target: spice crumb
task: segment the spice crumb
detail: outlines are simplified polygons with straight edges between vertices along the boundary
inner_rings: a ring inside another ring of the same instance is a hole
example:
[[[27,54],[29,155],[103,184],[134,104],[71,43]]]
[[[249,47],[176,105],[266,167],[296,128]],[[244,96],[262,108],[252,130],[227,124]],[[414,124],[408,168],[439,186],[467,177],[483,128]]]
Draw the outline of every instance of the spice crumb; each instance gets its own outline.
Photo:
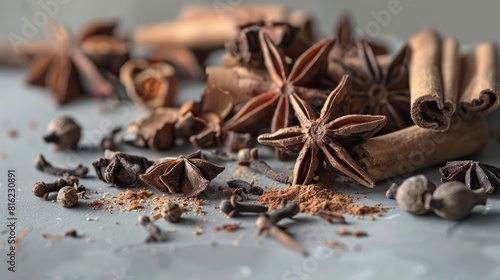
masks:
[[[6,154],[2,153],[0,153],[0,160],[5,159],[6,158]]]
[[[219,227],[217,226],[213,228],[214,233],[215,232],[218,232],[222,230],[223,230],[229,233],[232,233],[242,228],[241,226],[242,222],[238,223],[224,224]]]
[[[322,243],[323,246],[331,248],[338,248],[342,250],[343,251],[347,251],[348,249],[347,245],[345,243],[333,241],[327,241]]]
[[[9,129],[8,132],[8,137],[11,138],[17,138],[18,136],[18,134],[17,130],[13,129]]]
[[[344,227],[342,227],[337,233],[337,235],[342,236],[347,236],[362,237],[366,237],[369,235],[364,231],[359,230],[355,231],[349,231]]]
[[[196,230],[193,231],[193,235],[198,236],[202,234],[204,232],[202,227],[198,226]]]

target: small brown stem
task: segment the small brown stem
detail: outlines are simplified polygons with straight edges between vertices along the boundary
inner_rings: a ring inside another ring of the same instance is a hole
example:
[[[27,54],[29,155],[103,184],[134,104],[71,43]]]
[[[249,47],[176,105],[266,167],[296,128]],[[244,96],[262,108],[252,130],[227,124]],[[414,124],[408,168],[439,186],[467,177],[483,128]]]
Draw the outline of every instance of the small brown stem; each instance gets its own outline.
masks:
[[[138,221],[140,225],[144,226],[149,233],[150,235],[145,241],[146,243],[157,242],[164,242],[166,241],[164,237],[162,235],[160,228],[155,225],[147,216],[139,216]]]
[[[243,204],[236,201],[236,196],[233,195],[230,199],[231,200],[222,200],[219,207],[220,207],[221,212],[225,213],[228,217],[232,217],[237,216],[242,213],[263,213],[268,211],[268,207],[260,205]]]
[[[75,176],[80,177],[80,178],[85,177],[89,170],[88,167],[84,166],[80,164],[74,168],[61,168],[52,166],[44,157],[41,153],[35,160],[34,163],[36,169],[43,172],[51,174],[57,176],[62,176],[66,174]]]
[[[271,179],[282,183],[289,184],[293,181],[293,177],[282,172],[272,169],[265,161],[258,159],[258,149],[256,148],[250,149],[246,148],[248,149],[243,149],[239,151],[238,156],[239,160],[238,165],[248,166],[252,169],[256,170],[261,173],[265,176]]]

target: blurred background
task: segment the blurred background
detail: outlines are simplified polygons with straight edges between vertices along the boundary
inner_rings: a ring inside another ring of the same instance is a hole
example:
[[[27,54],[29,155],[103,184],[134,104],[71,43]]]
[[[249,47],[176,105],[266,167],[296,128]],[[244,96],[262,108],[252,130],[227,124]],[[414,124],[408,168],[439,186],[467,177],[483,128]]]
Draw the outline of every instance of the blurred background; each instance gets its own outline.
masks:
[[[500,11],[500,1],[471,1],[391,0],[354,1],[348,0],[296,0],[282,1],[226,0],[184,1],[147,0],[136,1],[132,0],[88,0],[84,1],[70,0],[0,0],[0,39],[6,39],[10,32],[21,34],[21,30],[25,20],[33,21],[39,11],[43,11],[42,5],[57,1],[58,9],[51,17],[75,30],[90,19],[116,17],[120,18],[122,22],[122,27],[127,29],[142,24],[174,19],[184,4],[199,3],[214,5],[214,9],[230,5],[238,5],[273,2],[285,4],[294,9],[307,9],[317,17],[317,30],[322,31],[323,35],[330,34],[333,26],[336,22],[340,13],[350,11],[353,15],[358,26],[362,28],[369,27],[375,32],[378,24],[381,34],[392,34],[402,39],[406,39],[421,28],[426,27],[434,27],[438,29],[444,34],[457,37],[461,42],[466,44],[484,41],[498,41],[500,34],[498,11]],[[44,32],[38,32],[34,38],[44,38]],[[397,13],[390,13],[390,18],[383,16],[391,9]]]

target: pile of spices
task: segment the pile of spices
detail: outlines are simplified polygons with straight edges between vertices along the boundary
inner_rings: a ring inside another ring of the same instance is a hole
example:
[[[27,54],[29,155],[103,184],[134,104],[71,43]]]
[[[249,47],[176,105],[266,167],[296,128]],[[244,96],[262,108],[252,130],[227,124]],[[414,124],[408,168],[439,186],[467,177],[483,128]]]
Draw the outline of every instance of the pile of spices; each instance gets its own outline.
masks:
[[[282,190],[278,189],[268,191],[258,198],[258,202],[269,207],[271,209],[278,209],[283,199],[297,202],[300,207],[300,212],[316,215],[320,211],[324,210],[341,214],[350,214],[358,217],[365,216],[380,216],[388,210],[379,204],[371,206],[354,204],[359,198],[351,195],[343,194],[325,186],[317,185],[295,185]]]

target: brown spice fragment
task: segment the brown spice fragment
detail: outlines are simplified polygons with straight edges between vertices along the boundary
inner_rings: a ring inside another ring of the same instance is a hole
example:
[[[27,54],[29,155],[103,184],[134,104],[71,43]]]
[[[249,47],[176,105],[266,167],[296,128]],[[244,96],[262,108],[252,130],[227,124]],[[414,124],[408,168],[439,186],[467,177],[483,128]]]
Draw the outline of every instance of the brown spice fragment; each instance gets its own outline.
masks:
[[[196,229],[196,230],[193,231],[193,235],[197,236],[201,235],[204,231],[202,227],[200,226],[199,225]]]
[[[258,198],[258,202],[263,205],[268,206],[271,210],[280,208],[281,202],[284,199],[297,202],[300,208],[300,212],[321,216],[323,214],[330,213],[340,214],[348,214],[356,216],[375,215],[381,215],[388,210],[379,204],[371,206],[353,204],[359,199],[350,195],[343,194],[325,186],[324,185],[295,185],[283,190],[275,189],[268,191]]]
[[[18,134],[17,130],[13,129],[9,129],[8,132],[8,137],[11,138],[15,138],[19,135]]]
[[[32,228],[30,226],[26,226],[28,227],[23,228],[18,234],[15,240],[15,241],[14,245],[15,243],[16,251],[20,245],[22,241],[29,232],[31,232]]]
[[[100,198],[102,199],[97,199],[93,201],[92,201],[87,204],[88,206],[93,208],[93,210],[97,210],[101,208],[101,207],[105,205],[110,204],[110,201],[108,200],[104,199]]]
[[[0,153],[0,160],[1,160],[6,158],[6,154],[4,153]]]
[[[359,230],[353,231],[349,231],[344,227],[342,227],[337,233],[337,235],[342,236],[347,236],[362,237],[366,237],[369,235],[364,231]]]
[[[213,228],[214,233],[215,232],[219,232],[221,230],[223,230],[229,233],[232,233],[242,228],[241,226],[242,222],[238,223],[224,224],[219,227],[217,226]]]

